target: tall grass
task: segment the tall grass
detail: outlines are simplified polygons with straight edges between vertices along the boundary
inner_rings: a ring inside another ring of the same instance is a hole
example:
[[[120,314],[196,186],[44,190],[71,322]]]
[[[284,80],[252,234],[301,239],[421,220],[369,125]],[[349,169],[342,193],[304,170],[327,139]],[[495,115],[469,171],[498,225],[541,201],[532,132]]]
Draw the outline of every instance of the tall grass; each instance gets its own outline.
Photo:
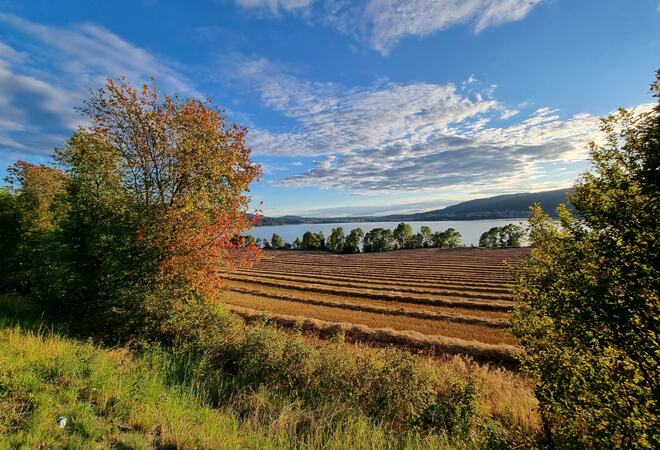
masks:
[[[518,445],[532,439],[539,432],[534,399],[525,380],[511,372],[479,365],[458,357],[437,362],[392,349],[368,349],[343,343],[340,337],[333,342],[312,344],[298,333],[286,332],[261,324],[247,326],[227,312],[203,310],[178,311],[173,317],[178,329],[174,350],[143,343],[129,351],[125,348],[105,349],[56,335],[50,331],[29,331],[16,325],[0,324],[0,448],[146,448],[151,445],[166,448],[478,448]],[[21,298],[0,298],[0,311],[9,309],[2,304],[21,304]],[[54,421],[63,414],[70,422],[61,430]]]

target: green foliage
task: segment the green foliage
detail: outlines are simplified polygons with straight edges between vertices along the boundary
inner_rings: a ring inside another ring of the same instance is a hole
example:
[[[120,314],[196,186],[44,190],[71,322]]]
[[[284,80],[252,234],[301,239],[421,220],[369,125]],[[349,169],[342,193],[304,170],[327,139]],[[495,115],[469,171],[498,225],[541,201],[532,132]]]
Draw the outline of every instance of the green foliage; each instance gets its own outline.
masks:
[[[273,249],[279,249],[284,248],[285,244],[282,238],[279,234],[275,233],[273,233],[270,243]]]
[[[344,253],[359,253],[361,248],[362,243],[364,236],[364,231],[360,228],[355,228],[350,232],[345,241],[344,248]]]
[[[320,233],[314,233],[309,231],[304,233],[300,247],[305,250],[319,250],[323,249],[324,243],[323,233],[319,232]]]
[[[413,238],[413,231],[411,225],[402,222],[398,224],[396,228],[392,232],[398,248],[410,248],[414,245]]]
[[[343,227],[332,228],[331,234],[328,240],[327,245],[327,249],[332,252],[340,253],[344,251],[344,247],[346,239],[344,232]]]
[[[461,245],[461,240],[462,236],[458,231],[452,228],[448,228],[448,229],[442,232],[437,232],[432,235],[432,246],[436,248],[455,248]]]
[[[365,252],[379,252],[392,250],[395,245],[395,239],[392,231],[388,229],[378,228],[374,228],[365,234],[363,240],[363,248]]]
[[[528,352],[523,365],[538,382],[536,392],[546,424],[546,438],[558,448],[625,448],[648,449],[660,447],[660,435],[658,431],[658,322],[660,311],[660,102],[652,112],[641,114],[623,110],[602,120],[603,144],[591,144],[592,171],[585,173],[578,183],[571,199],[577,213],[574,217],[566,207],[559,208],[560,222],[559,228],[537,205],[530,220],[532,251],[530,259],[519,269],[516,295],[524,304],[513,317],[514,332]],[[660,70],[653,88],[656,97],[660,96]]]
[[[526,233],[524,228],[518,225],[512,224],[508,224],[502,227],[493,227],[481,235],[479,242],[480,247],[494,248],[497,247],[520,247],[522,244],[522,239],[525,237]]]
[[[20,222],[19,218],[17,200],[15,192],[5,187],[0,188],[0,256],[2,254],[3,268],[0,272],[0,290],[6,291],[14,289],[18,287],[18,281],[16,278],[19,268],[18,247],[21,235]]]

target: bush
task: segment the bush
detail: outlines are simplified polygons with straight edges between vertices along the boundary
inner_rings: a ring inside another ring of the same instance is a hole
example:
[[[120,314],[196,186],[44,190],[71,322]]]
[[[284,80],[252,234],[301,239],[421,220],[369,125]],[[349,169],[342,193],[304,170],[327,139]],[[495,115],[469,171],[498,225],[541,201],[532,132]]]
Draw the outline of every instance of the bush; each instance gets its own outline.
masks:
[[[523,365],[538,382],[536,392],[546,424],[546,437],[554,446],[566,448],[660,448],[658,428],[658,318],[660,314],[660,194],[658,174],[660,170],[660,102],[652,112],[641,114],[623,110],[603,120],[604,145],[591,144],[592,171],[583,175],[570,199],[577,213],[574,217],[566,206],[559,209],[560,228],[537,205],[530,220],[532,249],[531,258],[522,265],[517,275],[516,296],[525,304],[514,315],[514,331],[527,351]],[[660,70],[653,88],[656,97],[660,99]]]

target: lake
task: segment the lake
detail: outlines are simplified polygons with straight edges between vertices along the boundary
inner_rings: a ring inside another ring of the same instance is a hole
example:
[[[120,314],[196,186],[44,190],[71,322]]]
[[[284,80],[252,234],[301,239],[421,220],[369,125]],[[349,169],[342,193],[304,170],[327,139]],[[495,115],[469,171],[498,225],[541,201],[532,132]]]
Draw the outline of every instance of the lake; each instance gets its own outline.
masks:
[[[354,228],[360,227],[365,233],[375,228],[384,228],[393,230],[400,222],[353,222],[349,223],[319,224],[298,224],[256,227],[245,234],[250,234],[257,238],[264,238],[270,241],[273,233],[278,233],[285,242],[292,243],[298,237],[302,238],[303,234],[307,231],[317,232],[322,231],[328,239],[332,229],[341,226],[346,235]],[[459,221],[439,221],[417,222],[408,222],[412,227],[415,233],[419,231],[422,226],[429,226],[434,232],[454,228],[462,234],[462,244],[468,246],[473,245],[478,246],[479,240],[482,233],[495,226],[502,226],[510,223],[524,225],[528,222],[526,218],[510,218],[506,219]]]

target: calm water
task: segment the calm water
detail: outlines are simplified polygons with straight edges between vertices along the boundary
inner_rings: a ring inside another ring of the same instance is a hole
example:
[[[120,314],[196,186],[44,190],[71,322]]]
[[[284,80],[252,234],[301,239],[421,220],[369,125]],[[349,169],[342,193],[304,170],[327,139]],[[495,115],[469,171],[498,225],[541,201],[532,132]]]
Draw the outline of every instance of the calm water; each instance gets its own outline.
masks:
[[[317,232],[322,231],[328,238],[333,228],[342,226],[346,235],[354,228],[360,227],[365,233],[374,228],[388,228],[393,230],[400,222],[366,222],[364,223],[307,224],[300,224],[256,227],[248,233],[257,238],[271,239],[273,232],[281,235],[285,242],[291,243],[299,236],[302,240],[302,235],[307,231]],[[443,231],[449,228],[454,228],[462,234],[462,243],[467,246],[478,245],[479,239],[482,233],[495,226],[502,226],[511,223],[525,225],[528,219],[522,218],[518,219],[477,220],[469,221],[441,221],[419,222],[408,222],[412,227],[414,232],[418,232],[422,226],[429,226],[434,231]]]

